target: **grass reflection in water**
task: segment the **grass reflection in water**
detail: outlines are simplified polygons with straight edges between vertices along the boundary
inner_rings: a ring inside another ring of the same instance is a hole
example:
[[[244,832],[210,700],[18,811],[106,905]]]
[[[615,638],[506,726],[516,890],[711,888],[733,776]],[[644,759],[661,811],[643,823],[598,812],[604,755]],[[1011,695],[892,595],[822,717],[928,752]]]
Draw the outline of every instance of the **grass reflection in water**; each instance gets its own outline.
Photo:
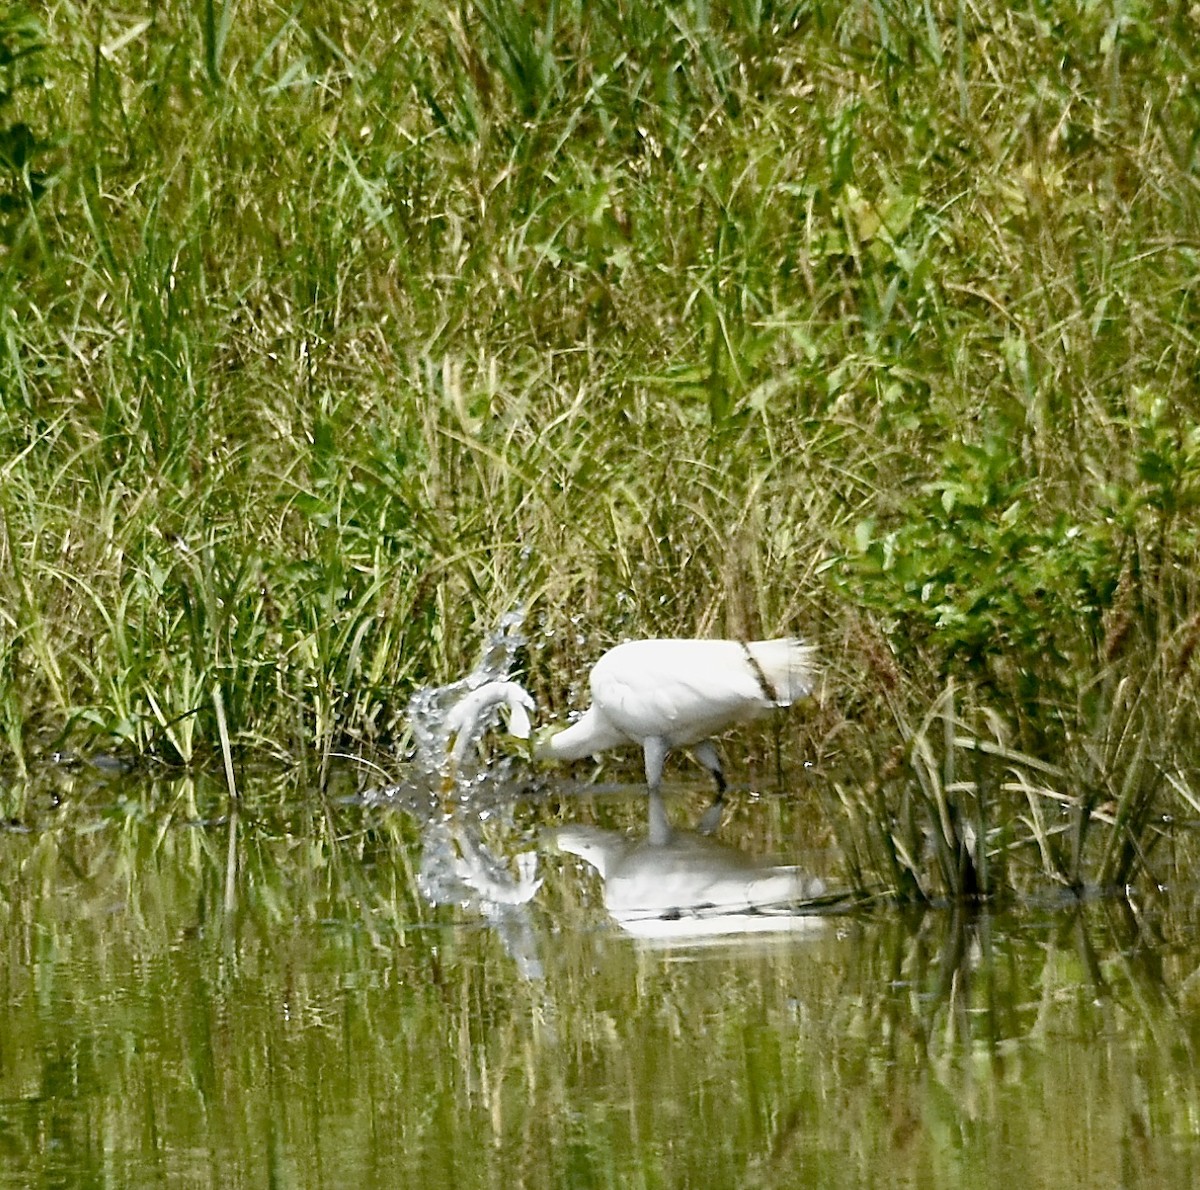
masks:
[[[309,793],[287,776],[247,778],[240,814],[231,819],[221,788],[198,782],[90,786],[77,776],[59,779],[59,806],[2,842],[5,1014],[0,1030],[0,1158],[13,1183],[261,1186],[265,1174],[292,1185],[961,1185],[1188,1184],[1197,1153],[1195,897],[1178,891],[1136,911],[1116,901],[1025,909],[1021,916],[931,912],[909,919],[888,911],[841,917],[812,934],[647,949],[610,922],[594,874],[573,857],[540,851],[542,884],[523,909],[537,963],[526,964],[477,908],[430,904],[422,895],[422,825],[408,809]],[[489,813],[478,836],[496,858],[571,823],[644,832],[645,795],[579,798],[565,791]],[[790,802],[735,799],[723,840],[753,853],[799,854],[805,838]]]

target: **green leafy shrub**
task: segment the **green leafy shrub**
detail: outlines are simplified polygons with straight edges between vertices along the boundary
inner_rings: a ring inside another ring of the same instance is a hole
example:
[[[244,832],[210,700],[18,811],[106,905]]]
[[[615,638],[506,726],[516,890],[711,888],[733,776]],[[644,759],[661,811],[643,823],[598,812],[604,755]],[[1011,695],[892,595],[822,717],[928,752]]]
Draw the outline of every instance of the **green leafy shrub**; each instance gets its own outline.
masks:
[[[911,496],[886,516],[861,520],[854,528],[854,544],[840,573],[841,592],[876,614],[888,635],[902,648],[931,652],[941,673],[991,680],[1012,692],[1011,675],[1027,697],[1048,681],[1061,696],[1081,667],[1094,659],[1103,619],[1121,572],[1123,545],[1120,532],[1094,508],[1075,516],[1041,497],[1035,479],[1026,475],[1009,435],[993,434],[978,445],[951,439],[931,466],[934,477],[912,487]]]

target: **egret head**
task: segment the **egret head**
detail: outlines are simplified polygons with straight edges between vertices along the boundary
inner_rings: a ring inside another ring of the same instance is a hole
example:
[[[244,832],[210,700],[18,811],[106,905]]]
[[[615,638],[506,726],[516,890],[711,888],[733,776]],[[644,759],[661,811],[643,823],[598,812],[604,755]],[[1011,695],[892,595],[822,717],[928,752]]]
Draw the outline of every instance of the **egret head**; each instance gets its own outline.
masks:
[[[518,739],[528,739],[532,729],[529,712],[535,709],[534,700],[520,684],[512,681],[490,681],[469,692],[450,709],[446,716],[445,726],[449,760],[456,765],[461,762],[472,742],[478,739],[486,726],[487,714],[497,707],[507,717],[508,732]]]

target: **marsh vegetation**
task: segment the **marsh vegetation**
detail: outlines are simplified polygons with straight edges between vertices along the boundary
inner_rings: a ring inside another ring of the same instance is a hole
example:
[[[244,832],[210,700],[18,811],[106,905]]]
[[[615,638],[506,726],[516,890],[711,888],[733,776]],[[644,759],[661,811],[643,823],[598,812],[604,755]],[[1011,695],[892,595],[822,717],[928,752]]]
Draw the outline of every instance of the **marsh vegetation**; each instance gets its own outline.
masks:
[[[409,748],[403,711],[414,688],[464,672],[503,611],[529,609],[523,678],[551,716],[583,701],[571,684],[607,646],[629,635],[807,636],[819,646],[827,675],[813,710],[736,744],[746,781],[803,784],[851,883],[905,901],[1162,883],[1154,855],[1195,812],[1198,450],[1197,12],[1181,5],[708,3],[380,3],[89,5],[0,6],[0,733],[5,818],[25,822],[32,794],[22,775],[61,751],[223,774],[232,792],[240,765],[273,758],[324,782],[338,753],[389,763]]]

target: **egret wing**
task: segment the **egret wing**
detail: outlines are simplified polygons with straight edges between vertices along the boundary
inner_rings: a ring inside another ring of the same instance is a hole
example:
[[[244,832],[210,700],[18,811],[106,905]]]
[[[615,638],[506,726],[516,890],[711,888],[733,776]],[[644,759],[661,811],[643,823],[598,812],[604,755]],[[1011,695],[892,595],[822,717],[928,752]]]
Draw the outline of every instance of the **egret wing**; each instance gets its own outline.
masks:
[[[745,719],[754,718],[771,706],[739,642],[702,640],[649,640],[629,642],[610,651],[594,667],[592,677],[593,700],[612,724],[633,739],[660,737],[672,745],[695,743]]]

